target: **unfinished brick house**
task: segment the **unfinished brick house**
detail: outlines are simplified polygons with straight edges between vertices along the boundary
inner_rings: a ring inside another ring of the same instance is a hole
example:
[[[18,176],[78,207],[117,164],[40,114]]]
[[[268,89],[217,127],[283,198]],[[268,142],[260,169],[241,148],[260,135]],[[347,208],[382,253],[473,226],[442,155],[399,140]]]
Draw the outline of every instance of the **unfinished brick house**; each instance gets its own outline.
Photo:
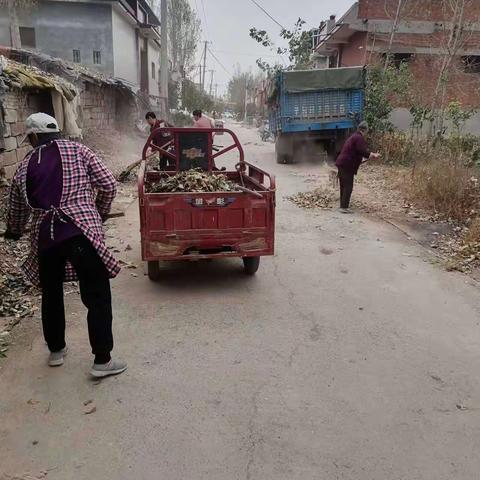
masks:
[[[405,62],[409,64],[415,79],[416,96],[426,107],[435,104],[435,96],[439,94],[439,78],[444,78],[441,72],[447,71],[448,79],[445,90],[440,92],[442,105],[454,100],[461,102],[464,107],[480,108],[480,0],[358,0],[339,21],[332,16],[321,28],[315,36],[314,55],[318,57],[318,62],[328,68],[336,67],[366,65],[376,62],[383,62],[387,53],[395,65]],[[404,112],[396,112],[398,126],[408,128],[408,119]],[[480,134],[480,121],[478,116],[467,125],[470,131]]]

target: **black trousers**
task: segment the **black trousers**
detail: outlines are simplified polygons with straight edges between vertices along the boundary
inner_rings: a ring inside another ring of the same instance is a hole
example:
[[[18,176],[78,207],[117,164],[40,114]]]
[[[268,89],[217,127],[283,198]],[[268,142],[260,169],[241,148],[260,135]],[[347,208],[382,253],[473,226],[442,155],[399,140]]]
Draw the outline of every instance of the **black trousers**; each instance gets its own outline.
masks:
[[[353,191],[354,181],[354,174],[353,172],[340,167],[338,169],[340,189],[340,208],[349,208],[351,196]]]
[[[55,352],[65,347],[65,319],[63,285],[65,267],[67,260],[73,265],[79,280],[81,299],[88,310],[87,318],[89,338],[96,363],[107,363],[110,359],[110,353],[113,348],[111,291],[108,272],[93,246],[85,236],[81,235],[67,240],[54,247],[40,252],[39,257],[40,281],[42,293],[42,320],[44,337],[50,351]]]

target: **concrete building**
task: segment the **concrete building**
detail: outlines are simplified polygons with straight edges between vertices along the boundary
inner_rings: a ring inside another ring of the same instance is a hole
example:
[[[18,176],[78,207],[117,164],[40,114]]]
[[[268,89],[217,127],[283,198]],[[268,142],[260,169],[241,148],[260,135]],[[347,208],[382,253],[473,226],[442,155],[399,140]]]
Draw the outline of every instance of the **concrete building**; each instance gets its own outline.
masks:
[[[439,0],[359,0],[338,20],[333,16],[322,24],[315,36],[313,59],[326,68],[365,65],[383,61],[388,53],[393,64],[408,63],[416,81],[414,87],[420,90],[419,96],[426,106],[431,104],[443,62],[450,52],[454,53],[449,64],[449,79],[445,102],[458,101],[465,107],[480,107],[480,1],[466,1],[462,25],[459,25],[459,17]],[[395,123],[403,128],[408,128],[410,118],[406,110],[398,109],[394,114]],[[468,129],[474,133],[480,133],[480,116],[469,122]]]
[[[154,105],[159,96],[160,40],[159,28],[160,22],[145,0],[70,0],[66,1],[48,0],[38,0],[37,4],[27,9],[16,8],[13,12],[4,7],[0,11],[0,45],[32,50],[75,63],[84,65],[101,73],[107,77],[118,79],[149,97]]]

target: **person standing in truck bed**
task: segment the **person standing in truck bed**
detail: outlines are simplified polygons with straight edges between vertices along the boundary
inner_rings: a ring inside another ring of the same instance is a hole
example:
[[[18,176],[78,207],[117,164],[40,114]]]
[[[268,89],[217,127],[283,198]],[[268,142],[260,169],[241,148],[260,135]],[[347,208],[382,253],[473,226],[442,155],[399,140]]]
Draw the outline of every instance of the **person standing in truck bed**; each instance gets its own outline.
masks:
[[[158,120],[154,112],[147,112],[145,118],[150,127],[150,133],[154,132],[156,129],[170,127],[174,126],[162,119]],[[171,134],[163,132],[157,132],[152,140],[153,144],[163,149],[173,138]],[[169,164],[169,160],[167,157],[160,155],[160,160],[159,165],[161,170],[165,170]]]
[[[354,177],[358,172],[359,167],[365,161],[372,159],[377,159],[381,156],[379,154],[370,152],[365,137],[368,133],[369,127],[367,122],[363,121],[359,124],[357,131],[350,136],[345,143],[339,155],[336,160],[336,165],[338,169],[338,173],[340,188],[340,211],[343,213],[351,213],[349,206],[354,184]]]
[[[194,124],[194,128],[215,128],[215,124],[213,120],[203,115],[201,110],[195,110],[194,112],[193,110]]]

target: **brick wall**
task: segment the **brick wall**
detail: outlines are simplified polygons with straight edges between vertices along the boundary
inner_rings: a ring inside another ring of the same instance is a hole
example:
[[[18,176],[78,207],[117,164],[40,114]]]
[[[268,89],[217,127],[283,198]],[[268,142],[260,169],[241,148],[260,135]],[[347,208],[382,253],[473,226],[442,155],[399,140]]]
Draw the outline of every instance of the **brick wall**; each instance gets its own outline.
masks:
[[[79,120],[80,128],[85,129],[97,129],[101,130],[115,127],[115,114],[116,110],[115,93],[115,88],[107,86],[99,86],[91,84],[83,84],[83,90],[80,95],[81,117]]]
[[[367,60],[367,34],[364,32],[357,32],[349,38],[349,43],[343,46],[341,50],[341,56],[340,67],[347,67],[364,65]]]
[[[37,94],[18,89],[14,89],[6,92],[4,99],[4,116],[5,130],[4,134],[5,152],[0,154],[0,176],[5,174],[7,178],[11,178],[16,169],[17,165],[24,157],[31,148],[28,144],[20,145],[25,133],[25,120],[30,114],[41,111],[53,115],[53,109],[50,94],[48,90],[41,92]],[[116,124],[116,91],[115,87],[84,84],[80,96],[79,116],[77,120],[80,128],[85,131],[90,130],[101,130],[115,128]],[[129,107],[129,103],[126,99],[122,108],[129,121],[130,111],[125,107]]]
[[[401,18],[404,20],[426,21],[441,22],[447,20],[451,15],[451,10],[445,10],[441,0],[408,0],[403,8]],[[359,0],[359,18],[368,19],[394,19],[398,5],[398,0]],[[466,2],[466,11],[465,9],[466,18],[472,21],[477,22],[480,17],[480,2],[477,0],[470,0]]]
[[[461,58],[457,58],[449,71],[449,78],[446,96],[446,103],[456,100],[462,103],[465,106],[480,108],[480,74],[476,73],[467,73],[462,70]],[[414,86],[417,90],[417,98],[421,98],[422,103],[426,105],[430,104],[433,98],[435,89],[441,66],[442,58],[438,56],[424,55],[416,55],[412,61],[411,68],[416,81]]]
[[[5,130],[4,135],[5,151],[0,156],[0,168],[3,168],[7,177],[10,178],[16,170],[17,163],[21,161],[31,148],[28,144],[21,145],[21,142],[24,137],[25,123],[26,118],[37,110],[35,105],[28,101],[28,97],[24,91],[15,89],[5,93],[4,104],[4,116]]]

